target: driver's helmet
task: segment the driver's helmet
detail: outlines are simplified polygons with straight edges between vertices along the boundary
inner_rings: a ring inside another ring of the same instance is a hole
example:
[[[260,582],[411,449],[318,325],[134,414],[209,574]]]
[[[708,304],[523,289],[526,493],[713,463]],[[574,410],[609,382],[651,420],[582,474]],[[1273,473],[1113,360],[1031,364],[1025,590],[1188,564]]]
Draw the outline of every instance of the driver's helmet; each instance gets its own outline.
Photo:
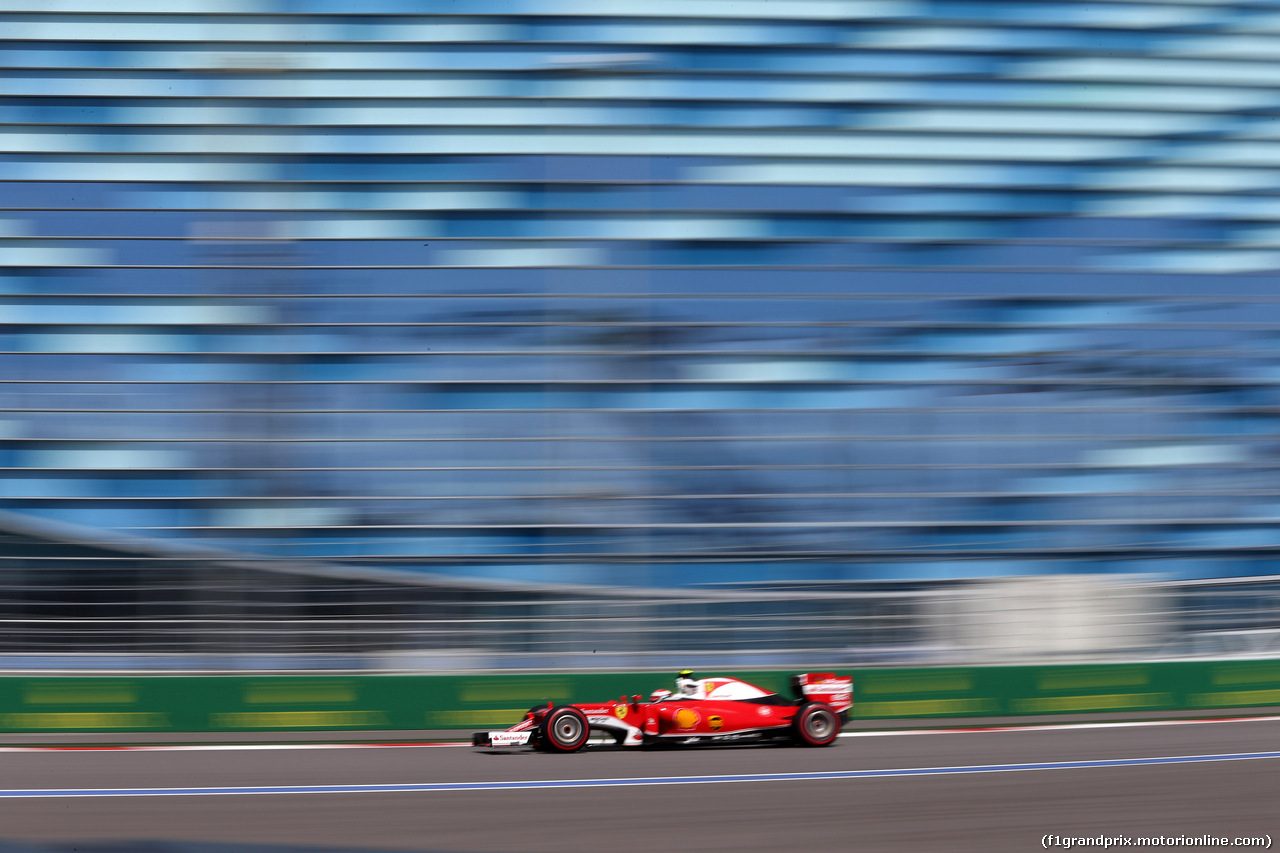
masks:
[[[650,695],[649,700],[652,703],[660,702],[670,697],[673,693],[669,690],[663,689],[654,690]]]
[[[698,681],[694,679],[692,670],[683,670],[678,675],[676,679],[676,694],[685,697],[695,697],[698,687]]]

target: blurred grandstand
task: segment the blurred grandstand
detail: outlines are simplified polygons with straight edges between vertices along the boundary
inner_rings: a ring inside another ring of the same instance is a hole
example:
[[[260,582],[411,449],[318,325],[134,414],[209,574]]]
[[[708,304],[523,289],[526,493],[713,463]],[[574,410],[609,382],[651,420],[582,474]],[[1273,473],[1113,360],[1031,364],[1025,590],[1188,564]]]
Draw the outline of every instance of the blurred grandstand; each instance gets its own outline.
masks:
[[[173,12],[149,0],[72,0],[49,7],[0,0],[0,543],[0,667],[476,667],[838,663],[1274,653],[1280,643],[1280,489],[1276,485],[1280,396],[1280,2],[658,1],[642,4],[481,0],[467,4],[372,0],[357,12],[329,0],[206,0]]]

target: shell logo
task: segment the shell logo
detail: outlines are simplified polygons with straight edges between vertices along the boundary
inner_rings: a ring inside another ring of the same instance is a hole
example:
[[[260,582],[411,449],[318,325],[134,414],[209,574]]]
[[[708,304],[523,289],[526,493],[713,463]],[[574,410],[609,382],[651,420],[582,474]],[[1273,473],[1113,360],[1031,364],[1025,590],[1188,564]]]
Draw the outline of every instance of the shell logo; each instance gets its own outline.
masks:
[[[700,715],[691,709],[683,708],[676,712],[674,716],[674,721],[677,727],[681,729],[691,729],[695,727],[700,720]]]

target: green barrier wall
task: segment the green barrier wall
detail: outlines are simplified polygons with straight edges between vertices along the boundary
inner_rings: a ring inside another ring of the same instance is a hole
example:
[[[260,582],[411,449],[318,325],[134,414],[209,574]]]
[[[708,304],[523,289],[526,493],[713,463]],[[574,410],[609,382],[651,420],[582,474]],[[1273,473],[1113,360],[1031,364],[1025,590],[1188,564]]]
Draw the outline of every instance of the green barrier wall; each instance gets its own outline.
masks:
[[[673,674],[663,673],[570,673],[515,675],[183,676],[0,677],[0,732],[391,730],[504,728],[518,721],[530,706],[547,702],[597,702],[671,686]],[[854,719],[917,718],[1187,710],[1280,706],[1280,660],[1041,666],[907,668],[846,670],[855,679]],[[736,676],[765,688],[789,694],[789,672],[716,672]]]

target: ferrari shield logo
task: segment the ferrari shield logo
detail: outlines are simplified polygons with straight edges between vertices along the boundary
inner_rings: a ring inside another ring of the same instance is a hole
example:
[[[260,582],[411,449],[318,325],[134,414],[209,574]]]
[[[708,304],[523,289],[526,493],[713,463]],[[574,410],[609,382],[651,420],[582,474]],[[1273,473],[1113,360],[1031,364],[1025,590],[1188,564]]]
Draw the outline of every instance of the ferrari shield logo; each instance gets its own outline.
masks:
[[[716,715],[708,717],[708,722],[709,728],[713,731],[719,731],[723,726],[723,717]]]

